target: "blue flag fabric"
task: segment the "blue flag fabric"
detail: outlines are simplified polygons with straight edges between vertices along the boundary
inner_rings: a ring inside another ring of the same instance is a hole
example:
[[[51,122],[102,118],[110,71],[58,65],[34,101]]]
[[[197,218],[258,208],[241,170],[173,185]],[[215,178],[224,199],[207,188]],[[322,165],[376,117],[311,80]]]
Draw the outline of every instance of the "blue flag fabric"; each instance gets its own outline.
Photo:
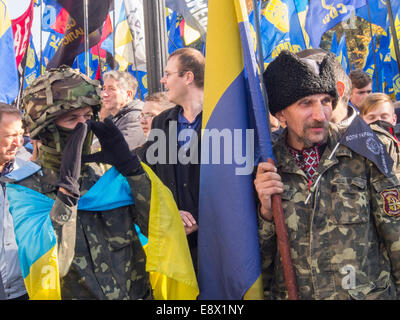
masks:
[[[170,54],[177,50],[178,49],[184,47],[183,41],[181,36],[180,35],[180,30],[178,21],[177,17],[178,15],[176,11],[174,11],[168,16],[167,17],[167,24],[168,46],[168,53]]]
[[[336,54],[340,62],[347,74],[350,72],[349,62],[348,55],[347,46],[346,41],[345,32],[344,32],[339,43]]]
[[[0,16],[2,17],[0,21],[0,50],[1,54],[0,61],[0,68],[1,72],[0,79],[0,101],[9,104],[15,100],[19,91],[19,83],[14,46],[13,33],[11,25],[11,21],[9,15],[7,0],[0,0]]]
[[[94,55],[90,52],[89,53],[89,62],[88,75],[91,79],[95,79],[97,74],[97,72],[99,65],[99,57]],[[83,52],[78,55],[75,59],[72,65],[72,68],[77,69],[79,69],[80,73],[86,74],[85,58],[85,52]]]
[[[367,21],[371,19],[371,23],[375,24],[385,29],[388,27],[388,22],[389,24],[387,9],[385,1],[380,0],[377,0],[373,1],[368,1],[369,8],[370,12],[370,16],[369,17],[368,10],[368,6],[366,5],[357,9],[356,10],[356,16],[360,17]]]
[[[375,51],[375,62],[374,59],[374,49],[373,51],[374,45],[376,49],[376,36],[374,35],[368,47],[368,54],[365,62],[363,68],[364,71],[370,75],[373,81],[373,89],[372,87],[373,92],[380,92],[382,87],[381,87],[383,82],[383,68],[379,54]],[[379,86],[380,88],[378,88],[378,83],[379,81]],[[376,65],[375,63],[376,60]]]
[[[39,75],[40,77],[40,64],[39,60],[37,56],[32,37],[30,37],[30,44],[28,48],[27,54],[25,71],[24,84],[24,88],[25,88],[31,84]]]
[[[378,52],[378,56],[382,63],[383,75],[383,92],[389,95],[393,95],[394,91],[393,86],[393,70],[391,60],[392,60],[390,51],[389,47],[391,39],[390,31],[387,29],[386,34],[381,36]]]
[[[264,57],[264,62],[267,63],[271,62],[283,49],[295,52],[298,52],[306,48],[304,39],[296,8],[295,3],[291,0],[271,0],[266,7],[260,21],[260,30],[262,41],[262,46]],[[252,20],[255,18],[251,16]]]
[[[349,18],[352,11],[365,5],[367,0],[313,0],[311,2],[307,13],[305,27],[310,39],[310,46],[315,48],[319,47],[322,35],[328,30],[332,28],[337,24]]]
[[[209,13],[206,57],[204,107],[203,112],[202,160],[200,172],[199,224],[199,269],[200,299],[223,299],[262,298],[261,267],[258,239],[257,218],[252,174],[254,157],[252,151],[255,144],[261,148],[265,158],[272,157],[270,142],[267,126],[267,116],[262,100],[260,82],[257,76],[257,66],[250,37],[250,29],[245,4],[243,0],[218,0],[209,3]],[[212,139],[212,133],[225,133],[233,139],[226,139],[216,148],[209,143]],[[224,163],[210,160],[223,154]],[[261,131],[254,130],[257,124],[262,125]],[[244,161],[237,162],[239,153]]]
[[[55,31],[51,31],[48,38],[47,42],[43,50],[42,55],[42,67],[44,68],[46,67],[48,63],[54,55],[57,50],[59,45],[62,40],[64,35]]]

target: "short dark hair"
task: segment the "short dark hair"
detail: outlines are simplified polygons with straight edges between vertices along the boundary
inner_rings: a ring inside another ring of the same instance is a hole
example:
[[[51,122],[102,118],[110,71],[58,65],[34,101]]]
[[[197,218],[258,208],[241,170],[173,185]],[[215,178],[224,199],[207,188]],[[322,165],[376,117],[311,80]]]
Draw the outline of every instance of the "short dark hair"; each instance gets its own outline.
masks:
[[[371,83],[373,81],[372,80],[371,76],[367,73],[360,69],[354,69],[356,70],[352,70],[349,74],[352,84],[352,88],[355,88],[360,89],[365,87]]]
[[[22,120],[22,114],[20,110],[18,108],[2,102],[0,102],[0,123],[1,123],[3,115],[4,114],[12,114],[16,116]]]
[[[175,56],[177,57],[180,64],[180,77],[185,72],[190,71],[194,74],[194,81],[195,85],[199,88],[203,88],[204,86],[205,58],[201,52],[193,48],[187,48],[181,48],[175,51],[170,55],[168,59]]]

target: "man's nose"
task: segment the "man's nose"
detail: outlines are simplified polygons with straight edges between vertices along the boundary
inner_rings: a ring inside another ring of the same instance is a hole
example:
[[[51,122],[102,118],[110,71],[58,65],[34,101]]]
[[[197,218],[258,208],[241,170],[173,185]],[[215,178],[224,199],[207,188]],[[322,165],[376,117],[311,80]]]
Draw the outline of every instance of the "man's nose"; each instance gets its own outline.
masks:
[[[321,122],[326,120],[326,117],[323,106],[321,102],[317,102],[313,108],[313,115],[312,115],[314,120],[319,121]]]

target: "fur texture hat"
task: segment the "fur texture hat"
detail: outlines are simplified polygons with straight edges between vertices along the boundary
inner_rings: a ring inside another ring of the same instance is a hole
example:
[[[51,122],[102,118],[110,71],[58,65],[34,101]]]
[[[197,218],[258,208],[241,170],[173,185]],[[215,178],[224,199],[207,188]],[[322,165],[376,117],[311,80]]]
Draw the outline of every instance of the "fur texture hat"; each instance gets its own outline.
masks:
[[[335,109],[338,99],[337,88],[334,75],[333,63],[335,56],[331,53],[324,57],[323,61],[319,64],[314,60],[304,58],[300,58],[294,53],[284,50],[279,55],[276,59],[269,64],[263,75],[264,83],[266,87],[269,103],[269,108],[272,115],[286,108],[300,99],[310,95],[326,93],[330,95],[334,98],[333,105]]]

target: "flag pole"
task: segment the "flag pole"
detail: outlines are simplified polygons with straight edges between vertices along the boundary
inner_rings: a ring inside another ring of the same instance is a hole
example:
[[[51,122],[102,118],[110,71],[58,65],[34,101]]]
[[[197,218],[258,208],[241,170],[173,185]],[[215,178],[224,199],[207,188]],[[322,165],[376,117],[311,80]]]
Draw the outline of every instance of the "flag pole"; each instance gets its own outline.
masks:
[[[400,71],[400,53],[397,35],[395,26],[394,21],[392,9],[391,5],[390,0],[386,0],[387,9],[389,17],[390,25],[395,52],[398,68],[399,73]]]
[[[87,76],[89,76],[89,47],[88,20],[88,0],[83,0],[84,2],[84,39],[85,59],[85,71]]]
[[[115,11],[116,9],[115,4],[115,0],[113,0],[114,7],[113,12],[113,33],[112,37],[113,43],[113,50],[112,55],[113,57],[113,61],[115,61],[115,25],[116,27],[115,18],[116,18]],[[113,64],[113,70],[114,68],[114,62]]]
[[[42,10],[43,0],[41,0],[40,5],[40,75],[42,75],[42,24],[43,14]]]
[[[288,296],[289,300],[298,300],[298,293],[296,281],[296,277],[290,253],[290,243],[285,222],[281,198],[280,194],[274,194],[271,199],[277,238],[283,268],[286,287],[288,291]],[[271,133],[269,115],[268,101],[265,87],[263,83],[262,73],[260,79],[262,89],[262,97],[266,114],[269,133]],[[265,159],[268,154],[266,150],[261,150],[262,161],[267,161],[270,163],[274,164],[274,160],[271,158]],[[257,45],[261,47],[261,39],[260,32],[256,32],[257,38]],[[255,15],[255,21],[257,21],[259,17],[256,11],[254,11]],[[256,114],[255,116],[256,121],[261,120]],[[252,10],[256,10],[257,4],[256,5]],[[263,65],[259,71],[263,71]],[[262,48],[259,47],[259,52],[261,52]],[[248,48],[248,50],[253,50],[253,48]],[[256,125],[257,129],[261,127]],[[253,0],[253,3],[257,1]],[[263,60],[260,62],[263,64]]]
[[[377,87],[379,92],[381,91],[380,86],[379,77],[378,66],[376,62],[375,44],[372,29],[371,16],[369,2],[368,0],[366,1],[368,12],[369,26],[371,39],[372,43],[373,57],[375,68],[376,75],[376,79]]]

